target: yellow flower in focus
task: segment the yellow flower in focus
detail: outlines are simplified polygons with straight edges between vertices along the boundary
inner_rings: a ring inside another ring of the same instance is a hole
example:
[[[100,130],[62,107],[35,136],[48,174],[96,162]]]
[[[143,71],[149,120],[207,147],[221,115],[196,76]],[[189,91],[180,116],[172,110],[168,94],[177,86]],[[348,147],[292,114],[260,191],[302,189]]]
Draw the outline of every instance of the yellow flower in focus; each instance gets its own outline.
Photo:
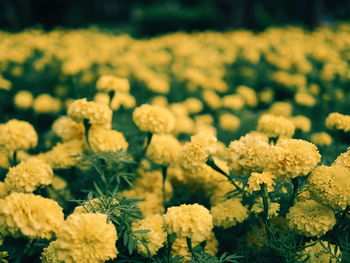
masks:
[[[57,231],[57,239],[54,244],[54,248],[56,252],[57,259],[62,262],[69,263],[83,262],[90,263],[102,262],[116,258],[118,252],[115,245],[117,238],[117,232],[114,226],[111,222],[107,222],[107,215],[99,213],[85,213],[81,214],[74,214],[70,215]]]
[[[33,96],[31,92],[24,90],[20,90],[22,91],[17,92],[15,96],[14,97],[14,103],[17,108],[22,109],[28,109],[32,107],[33,103]]]
[[[298,253],[299,257],[300,255],[300,260],[302,260],[302,262],[309,263],[336,263],[340,262],[332,255],[336,255],[337,257],[341,257],[341,252],[339,247],[336,249],[335,245],[331,245],[326,241],[320,241],[316,242],[310,241],[305,244],[306,248],[299,252]]]
[[[213,218],[213,222],[214,226],[225,228],[228,228],[234,226],[239,223],[241,223],[246,219],[248,218],[248,209],[244,206],[242,204],[240,200],[241,199],[236,199],[232,198],[221,202],[215,205],[211,208],[210,212]]]
[[[316,168],[308,179],[309,186],[309,190],[313,197],[318,201],[328,206],[335,208],[345,209],[350,203],[350,169],[342,166],[333,165],[329,167],[327,166],[320,166]]]
[[[69,117],[79,122],[83,121],[84,119],[88,119],[91,125],[103,125],[107,127],[111,127],[112,115],[112,111],[108,106],[91,101],[87,101],[85,97],[82,99],[74,100],[69,106],[67,112]]]
[[[36,132],[31,124],[25,121],[21,121],[13,119],[4,124],[0,124],[0,146],[1,146],[10,151],[27,150],[36,146],[38,141],[38,137]]]
[[[307,93],[303,92],[298,92],[297,94],[296,92],[294,99],[297,104],[309,107],[313,107],[316,103],[317,102],[315,98],[311,95]]]
[[[274,176],[269,172],[264,172],[260,173],[252,173],[248,180],[248,186],[247,190],[251,192],[256,191],[260,191],[261,189],[261,184],[265,184],[267,186],[267,190],[268,192],[272,192],[274,189],[275,182],[273,180]]]
[[[111,151],[116,152],[119,150],[126,151],[128,147],[128,143],[122,133],[115,130],[106,129],[106,128],[100,126],[94,125],[90,127],[88,135],[88,139],[91,147],[93,151],[98,152],[104,152]]]
[[[175,121],[173,114],[168,110],[164,108],[157,106],[147,104],[143,104],[135,109],[133,113],[133,120],[140,130],[147,132],[156,133],[169,133],[174,129]]]
[[[60,111],[61,109],[61,101],[55,98],[48,94],[42,94],[35,98],[33,105],[33,108],[36,113],[41,113],[39,114],[46,113],[56,113]]]
[[[200,242],[204,241],[209,239],[211,235],[211,231],[213,227],[213,220],[211,215],[208,210],[204,206],[197,204],[185,205],[187,204],[183,204],[179,206],[175,206],[168,208],[167,212],[164,216],[164,223],[168,234],[176,233],[179,238],[187,238],[191,239],[193,243]]]
[[[141,220],[137,221],[132,224],[132,231],[149,230],[149,232],[143,233],[135,233],[136,238],[144,242],[138,242],[137,247],[137,252],[142,255],[146,257],[150,257],[156,254],[161,247],[162,247],[166,240],[167,235],[163,228],[163,217],[158,214],[154,214],[156,215],[149,216]]]
[[[336,165],[345,167],[350,168],[350,147],[348,147],[346,152],[340,154],[333,163],[332,165]]]
[[[263,134],[259,134],[251,133],[241,137],[239,140],[235,140],[231,142],[228,149],[227,160],[231,170],[235,173],[241,173],[249,175],[253,172],[262,172],[265,168],[269,162],[269,155],[271,147],[268,142],[268,138]]]
[[[32,238],[36,238],[51,239],[64,221],[62,209],[56,201],[32,194],[20,193],[15,192],[0,200],[0,225],[4,225],[7,234],[15,236],[23,235]]]
[[[333,141],[331,136],[328,133],[324,132],[318,132],[320,133],[316,133],[312,134],[310,139],[314,144],[322,146],[327,146],[331,145]]]
[[[228,131],[233,132],[238,130],[240,126],[241,121],[240,120],[237,116],[231,114],[225,113],[219,116],[219,124],[222,129]]]
[[[295,125],[291,121],[286,118],[282,116],[276,116],[269,114],[265,114],[260,117],[258,121],[257,130],[265,134],[269,137],[291,137],[294,135],[295,129]]]
[[[63,141],[67,141],[75,139],[83,139],[85,130],[84,125],[81,123],[76,122],[70,118],[65,116],[62,116],[55,121],[52,126],[52,129],[55,134],[62,138]]]
[[[350,131],[350,115],[346,115],[335,112],[329,114],[326,120],[326,127],[332,129],[330,128],[346,131]]]
[[[272,147],[271,158],[269,163],[267,169],[279,179],[285,179],[286,177],[293,178],[306,175],[311,172],[314,168],[321,160],[321,156],[316,146],[310,142],[299,139],[280,139],[275,146]]]
[[[8,192],[33,192],[38,187],[42,185],[48,185],[52,182],[53,178],[53,172],[50,166],[40,159],[36,158],[30,158],[29,160],[23,161],[15,167],[11,167],[6,175],[4,182]]]
[[[154,134],[149,145],[148,144],[146,155],[153,161],[157,164],[167,166],[174,164],[178,161],[178,156],[182,148],[181,144],[179,142],[173,135],[167,134]]]
[[[297,232],[302,235],[304,235],[307,237],[319,237],[325,234],[335,226],[336,222],[335,214],[332,209],[317,202],[313,200],[307,200],[298,202],[293,206],[290,209],[286,217],[289,227]]]

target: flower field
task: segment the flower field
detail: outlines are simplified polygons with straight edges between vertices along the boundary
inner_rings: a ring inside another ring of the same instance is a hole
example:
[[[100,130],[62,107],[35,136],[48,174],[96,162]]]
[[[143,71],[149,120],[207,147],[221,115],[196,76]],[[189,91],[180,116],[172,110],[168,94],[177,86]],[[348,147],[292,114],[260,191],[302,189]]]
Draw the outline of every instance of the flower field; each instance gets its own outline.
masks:
[[[112,262],[218,263],[233,262],[247,263],[294,262],[323,263],[350,262],[350,75],[350,25],[340,24],[310,31],[295,27],[272,28],[260,33],[240,30],[228,32],[174,33],[148,39],[136,39],[126,35],[117,35],[94,28],[82,30],[56,30],[48,32],[33,30],[16,33],[0,32],[0,262],[87,263]]]

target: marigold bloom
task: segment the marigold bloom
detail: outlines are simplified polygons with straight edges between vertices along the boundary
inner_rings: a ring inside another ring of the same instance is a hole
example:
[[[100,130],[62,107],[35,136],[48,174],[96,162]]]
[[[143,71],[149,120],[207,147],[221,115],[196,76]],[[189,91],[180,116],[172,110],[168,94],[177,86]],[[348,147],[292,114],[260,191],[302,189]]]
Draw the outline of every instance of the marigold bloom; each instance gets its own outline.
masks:
[[[278,215],[280,208],[280,204],[278,203],[273,202],[269,202],[268,209],[268,217],[270,218],[278,216]],[[264,207],[262,198],[259,198],[257,202],[254,203],[250,210],[252,213],[259,214],[263,212],[264,211]]]
[[[53,172],[50,166],[40,159],[38,158],[30,158],[30,159],[23,161],[15,167],[11,167],[6,175],[4,182],[6,186],[7,191],[12,192],[33,192],[38,186],[43,185],[47,185],[51,183],[53,179]]]
[[[307,200],[298,202],[293,206],[290,209],[286,217],[289,227],[299,233],[308,237],[319,237],[323,235],[333,228],[336,224],[336,220],[335,215],[332,209],[317,202],[313,200]]]
[[[150,143],[147,149],[146,155],[153,161],[157,164],[167,166],[176,163],[180,152],[182,147],[178,140],[172,135],[166,134],[157,134],[153,135]]]
[[[274,177],[270,172],[266,171],[267,172],[257,173],[252,173],[248,180],[248,188],[247,190],[251,192],[261,190],[261,184],[265,184],[267,186],[267,190],[268,192],[272,192],[274,189],[275,182],[273,180]]]
[[[271,114],[278,116],[288,117],[292,114],[293,108],[291,103],[287,102],[278,101],[278,102],[273,103],[270,107],[268,111]]]
[[[309,185],[309,190],[314,198],[320,202],[331,207],[336,208],[345,209],[350,203],[350,169],[342,166],[333,165],[329,167],[327,166],[320,166],[316,168],[308,179]]]
[[[167,212],[164,216],[164,223],[168,234],[176,233],[178,237],[189,238],[191,239],[193,243],[200,242],[207,240],[210,238],[212,227],[213,229],[213,220],[211,215],[208,210],[204,206],[197,204],[185,205],[187,204],[181,204],[183,205],[168,208]]]
[[[61,102],[60,100],[55,98],[48,94],[42,94],[35,98],[33,105],[33,108],[35,112],[40,113],[55,113],[60,111],[61,109]]]
[[[21,121],[13,119],[4,124],[0,124],[0,146],[5,148],[10,151],[26,150],[32,148],[36,146],[38,141],[38,137],[36,132],[31,124],[25,121]]]
[[[350,117],[349,115],[345,115],[340,113],[335,112],[329,114],[326,120],[326,127],[328,128],[332,128],[345,131],[350,131]]]
[[[296,93],[294,98],[296,103],[300,105],[307,106],[307,107],[311,107],[315,105],[317,101],[316,100],[313,96],[307,93],[303,92],[300,92]]]
[[[141,220],[137,221],[132,224],[132,231],[149,230],[149,232],[135,234],[137,238],[142,240],[145,244],[138,242],[137,247],[137,252],[146,257],[150,257],[156,254],[163,245],[166,240],[167,233],[163,231],[163,217],[158,214],[154,214],[156,215],[149,216]]]
[[[155,105],[143,104],[135,109],[133,113],[133,120],[140,130],[153,133],[167,133],[171,132],[174,128],[175,121],[174,117],[170,111],[164,108]]]
[[[219,116],[219,123],[220,127],[224,130],[233,132],[238,130],[240,126],[241,121],[240,120],[237,116],[230,114],[226,113]]]
[[[31,92],[24,90],[20,90],[22,91],[17,92],[15,96],[14,97],[14,103],[17,108],[22,109],[27,109],[31,108],[31,107],[33,103],[33,96]]]
[[[336,165],[345,167],[350,168],[350,147],[348,147],[346,152],[340,154],[333,163],[332,165]]]
[[[244,206],[242,204],[240,200],[241,199],[236,199],[232,198],[219,203],[215,205],[211,208],[210,212],[213,218],[213,222],[214,226],[220,227],[227,228],[234,226],[239,223],[241,223],[246,219],[248,218],[248,209]]]
[[[114,226],[111,222],[107,222],[107,215],[99,213],[84,213],[80,214],[71,214],[61,226],[57,232],[57,239],[54,245],[56,252],[57,259],[66,263],[84,262],[88,263],[103,262],[116,257],[118,253],[115,244],[117,240],[117,232]]]
[[[271,158],[269,163],[266,169],[274,174],[278,178],[283,179],[286,177],[294,178],[300,176],[306,175],[311,172],[314,168],[321,160],[321,156],[318,151],[317,147],[313,144],[309,142],[303,140],[297,139],[280,139],[275,146],[272,147]]]
[[[110,75],[103,75],[97,80],[96,85],[97,90],[106,91],[112,91],[129,92],[130,88],[130,84],[128,80],[129,79],[121,78],[116,76]]]
[[[331,136],[328,133],[324,132],[318,132],[320,133],[316,133],[312,134],[310,139],[314,144],[322,146],[327,146],[331,145],[333,141]]]
[[[227,160],[231,169],[235,173],[242,173],[248,175],[254,172],[262,172],[269,162],[269,154],[271,147],[268,142],[268,138],[262,134],[251,133],[241,137],[239,140],[235,140],[230,143],[228,150]]]
[[[88,137],[90,145],[93,151],[98,152],[102,152],[111,151],[115,152],[119,150],[121,150],[126,151],[128,147],[128,143],[125,138],[123,134],[121,132],[114,130],[110,130],[100,126],[94,125],[90,127]]]
[[[299,116],[290,117],[289,119],[295,126],[295,128],[301,130],[303,132],[309,132],[311,128],[311,120],[308,118],[302,115],[297,115]]]
[[[280,136],[291,137],[294,135],[295,129],[295,125],[291,121],[284,117],[280,116],[276,116],[268,114],[263,114],[259,119],[257,127],[257,130],[263,133],[264,133],[269,137],[278,137]]]
[[[70,118],[66,116],[62,116],[55,121],[52,126],[52,131],[60,137],[61,137],[63,141],[68,141],[74,139],[81,139],[83,138],[85,129],[84,130],[84,125],[81,123],[76,122]]]
[[[236,91],[244,100],[247,105],[251,107],[256,107],[258,103],[258,100],[256,92],[251,88],[246,86],[240,85],[242,86],[238,86]]]
[[[108,127],[111,125],[112,115],[112,111],[108,106],[91,101],[87,101],[85,97],[82,99],[75,100],[69,105],[67,113],[69,117],[79,122],[85,120],[83,119],[88,119],[91,125],[103,125]]]
[[[15,192],[0,200],[0,225],[5,225],[6,233],[15,236],[24,235],[30,238],[38,238],[51,239],[63,221],[63,213],[61,208],[56,201],[32,194],[18,193]]]

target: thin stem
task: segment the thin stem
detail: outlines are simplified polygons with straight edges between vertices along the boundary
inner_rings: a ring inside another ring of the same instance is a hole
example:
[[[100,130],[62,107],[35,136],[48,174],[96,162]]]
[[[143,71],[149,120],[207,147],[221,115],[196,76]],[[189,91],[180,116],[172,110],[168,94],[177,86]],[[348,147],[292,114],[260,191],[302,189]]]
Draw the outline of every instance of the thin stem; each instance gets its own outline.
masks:
[[[13,167],[17,165],[17,151],[14,151],[12,157],[12,159],[11,157],[9,161],[10,167]]]
[[[263,184],[260,184],[261,190],[260,192],[262,197],[263,203],[264,212],[263,210],[263,216],[265,223],[265,225],[268,219],[269,205],[268,196],[267,187],[265,183],[261,183]]]
[[[196,256],[193,250],[192,243],[192,242],[191,238],[186,237],[186,240],[187,246],[193,258],[196,259]]]
[[[89,141],[89,130],[91,126],[91,124],[90,124],[88,119],[84,119],[83,123],[85,128],[85,138],[88,145],[89,149],[92,149]]]
[[[299,181],[297,177],[296,178],[292,178],[291,180],[293,185],[293,190],[289,205],[290,208],[294,203],[295,200],[297,196],[299,184]]]
[[[167,235],[167,263],[171,263],[172,259],[171,261],[171,250],[173,245],[176,240],[177,236],[174,232],[173,234]]]

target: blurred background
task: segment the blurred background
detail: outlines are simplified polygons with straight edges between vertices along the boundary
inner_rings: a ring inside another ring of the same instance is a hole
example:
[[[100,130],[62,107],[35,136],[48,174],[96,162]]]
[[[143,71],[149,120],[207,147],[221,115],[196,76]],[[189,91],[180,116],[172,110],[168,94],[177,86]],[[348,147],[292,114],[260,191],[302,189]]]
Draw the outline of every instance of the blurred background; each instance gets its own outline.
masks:
[[[220,30],[243,28],[254,30],[262,30],[270,26],[280,25],[295,25],[313,28],[325,22],[330,23],[337,21],[346,21],[350,19],[350,1],[346,0],[221,0],[50,0],[0,0],[0,30],[19,31],[29,27],[34,28],[41,28],[48,30],[59,27],[79,28],[94,25],[115,31],[126,32],[134,36],[148,36],[182,30],[190,31],[211,29]]]

